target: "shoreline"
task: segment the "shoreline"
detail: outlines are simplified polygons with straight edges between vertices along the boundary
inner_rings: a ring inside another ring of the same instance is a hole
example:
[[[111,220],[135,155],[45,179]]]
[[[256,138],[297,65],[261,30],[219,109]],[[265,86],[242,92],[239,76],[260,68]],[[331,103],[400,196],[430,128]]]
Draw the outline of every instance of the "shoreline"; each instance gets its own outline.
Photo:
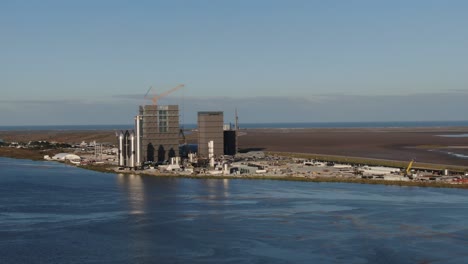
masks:
[[[238,175],[233,176],[223,175],[195,175],[173,174],[159,174],[159,175],[147,173],[137,173],[134,171],[128,170],[114,171],[115,165],[83,165],[81,166],[72,166],[74,167],[97,172],[106,173],[130,175],[137,175],[149,177],[177,178],[196,179],[216,179],[221,180],[225,179],[234,180],[269,180],[286,181],[303,182],[326,183],[339,183],[362,184],[380,185],[406,187],[420,187],[424,188],[428,187],[437,188],[445,188],[468,189],[468,184],[454,184],[435,182],[423,182],[401,181],[393,181],[373,179],[364,179],[356,178],[356,179],[336,177],[313,177],[285,176],[253,175],[238,176]],[[46,160],[35,158],[27,158],[23,156],[19,157],[0,155],[0,157],[18,159],[37,161],[44,161]],[[49,161],[52,162],[57,162],[69,165],[74,165],[69,163],[57,161]],[[303,155],[305,154],[295,153],[298,155]]]
[[[104,173],[120,174],[127,175],[136,175],[148,177],[174,178],[195,179],[203,180],[201,179],[232,180],[268,180],[285,181],[302,182],[325,183],[338,183],[361,184],[379,185],[404,187],[443,188],[468,189],[468,184],[452,184],[436,182],[422,182],[400,181],[376,180],[363,179],[355,178],[357,179],[334,177],[316,177],[312,178],[295,176],[291,176],[247,175],[243,176],[215,175],[209,175],[205,174],[201,175],[165,174],[159,174],[159,175],[147,173],[136,173],[133,171],[126,170],[118,172],[109,169],[110,166],[106,167],[99,165],[87,165],[85,166],[76,166],[83,168],[81,169],[96,171]],[[95,168],[100,167],[102,168]]]
[[[362,164],[402,168],[406,168],[410,160],[416,160],[413,167],[417,169],[440,170],[447,169],[454,172],[464,173],[468,172],[468,159],[456,158],[439,151],[452,151],[468,155],[468,137],[440,137],[441,134],[468,134],[468,127],[433,127],[411,128],[357,128],[306,128],[302,129],[284,128],[258,128],[240,129],[239,148],[245,151],[252,150],[258,150],[269,154],[293,158],[310,159],[357,165]],[[15,131],[0,132],[0,138],[9,141],[27,142],[37,140],[45,140],[59,142],[69,142],[94,141],[115,143],[116,138],[113,131],[109,130],[75,131]],[[294,181],[362,183],[406,186],[464,188],[462,184],[449,184],[418,182],[397,182],[362,179],[345,179],[332,175],[325,177],[317,175],[310,178],[301,175],[291,176],[252,176],[170,175],[166,177],[175,177],[212,179],[264,179]],[[0,147],[0,157],[34,160],[43,160],[44,155],[52,156],[62,151],[61,149],[41,150]],[[92,169],[86,166],[77,166],[90,170],[115,173],[133,173],[133,171],[106,171],[102,165],[94,165]],[[187,143],[192,144],[197,141],[197,135],[194,131],[187,136]],[[164,176],[146,173],[147,175],[160,177]]]

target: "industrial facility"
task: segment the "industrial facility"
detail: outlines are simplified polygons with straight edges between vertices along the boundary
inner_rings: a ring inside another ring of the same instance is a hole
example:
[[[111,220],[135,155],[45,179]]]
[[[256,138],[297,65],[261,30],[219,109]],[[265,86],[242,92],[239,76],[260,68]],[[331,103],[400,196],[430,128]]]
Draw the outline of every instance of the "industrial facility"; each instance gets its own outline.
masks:
[[[139,149],[143,161],[162,162],[171,158],[179,156],[179,134],[180,130],[179,119],[179,109],[177,105],[146,105],[144,106],[140,106],[140,115],[136,117],[141,120],[141,128],[138,129],[142,131],[140,141],[141,139],[141,149]]]
[[[224,123],[223,116],[223,112],[198,112],[198,158],[209,158],[209,154],[208,143],[213,140],[213,155],[218,156],[218,157],[224,154],[224,140],[223,127]]]
[[[232,128],[231,124],[229,124],[224,126],[223,136],[224,148],[224,155],[228,155],[233,156],[237,154],[238,147],[237,138],[237,129],[236,127]]]
[[[159,105],[157,100],[185,86],[179,85],[165,92],[151,98],[153,104],[149,105],[143,105],[139,107],[139,113],[135,118],[135,127],[133,131],[120,131],[117,135],[119,142],[118,163],[120,167],[136,169],[142,168],[144,164],[151,163],[162,165],[181,161],[179,149],[180,134],[185,138],[179,122],[179,105]],[[201,160],[210,160],[210,164],[214,163],[214,159],[226,155],[235,155],[237,152],[237,109],[236,112],[236,124],[234,130],[230,125],[224,125],[223,111],[208,111],[198,112],[197,128],[198,132],[197,140],[198,142],[197,153],[190,153],[190,159],[193,160],[195,156]],[[150,88],[145,96],[146,99],[151,89]]]

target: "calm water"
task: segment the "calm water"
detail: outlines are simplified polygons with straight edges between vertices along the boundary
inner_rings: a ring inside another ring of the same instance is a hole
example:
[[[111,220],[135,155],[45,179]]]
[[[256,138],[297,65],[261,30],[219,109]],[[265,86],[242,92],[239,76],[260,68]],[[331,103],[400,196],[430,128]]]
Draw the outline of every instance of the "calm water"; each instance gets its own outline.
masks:
[[[86,171],[56,163],[38,162],[0,158],[0,263],[240,263],[468,263],[468,190],[376,186],[366,185],[270,181],[165,179],[153,177],[126,176]]]
[[[410,128],[413,127],[463,127],[468,126],[468,121],[402,121],[400,122],[315,122],[293,123],[241,123],[239,128],[375,128],[383,128],[406,127]],[[118,124],[114,125],[65,125],[29,126],[0,126],[0,131],[32,130],[108,130],[133,129],[134,125],[132,124]],[[186,129],[193,129],[198,126],[195,124],[186,124],[181,126]]]

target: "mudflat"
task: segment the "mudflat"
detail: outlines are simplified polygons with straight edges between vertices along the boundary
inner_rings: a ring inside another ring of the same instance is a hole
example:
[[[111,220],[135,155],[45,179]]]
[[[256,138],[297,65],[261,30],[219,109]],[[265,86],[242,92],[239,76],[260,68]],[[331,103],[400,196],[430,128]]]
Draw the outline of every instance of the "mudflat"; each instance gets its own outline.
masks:
[[[256,150],[336,155],[371,158],[407,161],[414,159],[419,162],[468,166],[468,137],[463,135],[468,133],[468,127],[436,128],[321,128],[299,129],[243,129],[239,131],[239,148],[245,150]],[[115,131],[85,130],[83,131],[0,131],[0,139],[10,142],[15,141],[25,142],[29,141],[42,140],[72,143],[88,142],[93,141],[116,144]],[[194,131],[187,135],[187,143],[196,143],[197,133]]]
[[[463,134],[468,134],[468,127],[458,127],[456,128],[330,128],[308,129],[256,129],[242,130],[239,139],[239,148],[244,149],[255,149],[269,151],[307,153],[335,155],[407,161],[414,159],[419,162],[468,166],[468,137],[463,137]],[[447,137],[447,135],[457,137]]]

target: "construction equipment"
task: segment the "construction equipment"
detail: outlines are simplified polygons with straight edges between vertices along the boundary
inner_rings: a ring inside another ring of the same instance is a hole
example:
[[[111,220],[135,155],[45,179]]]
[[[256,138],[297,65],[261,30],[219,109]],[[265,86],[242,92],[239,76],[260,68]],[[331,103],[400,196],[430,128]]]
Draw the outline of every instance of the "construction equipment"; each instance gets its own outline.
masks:
[[[414,160],[415,159],[411,160],[406,169],[405,172],[404,176],[408,176],[407,177],[411,176],[411,169],[413,165],[414,161]]]
[[[176,91],[184,87],[185,85],[183,84],[181,84],[177,86],[158,95],[156,95],[151,98],[152,102],[153,102],[153,105],[157,105],[158,100],[166,96],[171,93]],[[152,89],[152,87],[150,87],[146,93],[144,97],[146,99],[150,99],[150,98],[147,98],[148,95]]]

